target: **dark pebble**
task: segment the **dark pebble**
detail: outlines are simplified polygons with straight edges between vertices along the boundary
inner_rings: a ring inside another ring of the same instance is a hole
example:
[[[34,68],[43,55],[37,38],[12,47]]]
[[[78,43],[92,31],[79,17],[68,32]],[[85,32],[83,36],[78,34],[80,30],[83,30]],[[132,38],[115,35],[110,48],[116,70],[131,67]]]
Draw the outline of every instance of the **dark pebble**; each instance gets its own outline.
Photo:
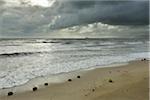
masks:
[[[73,81],[71,80],[73,79],[68,79],[69,82]]]
[[[96,89],[92,89],[93,93],[95,90]]]
[[[48,86],[48,83],[44,83],[45,86]]]
[[[37,89],[37,87],[33,87],[33,91],[36,91]]]
[[[114,83],[113,82],[110,78],[109,81],[110,83]]]
[[[77,76],[77,78],[82,78],[79,76]]]
[[[13,95],[13,92],[8,92],[8,96],[9,96]]]

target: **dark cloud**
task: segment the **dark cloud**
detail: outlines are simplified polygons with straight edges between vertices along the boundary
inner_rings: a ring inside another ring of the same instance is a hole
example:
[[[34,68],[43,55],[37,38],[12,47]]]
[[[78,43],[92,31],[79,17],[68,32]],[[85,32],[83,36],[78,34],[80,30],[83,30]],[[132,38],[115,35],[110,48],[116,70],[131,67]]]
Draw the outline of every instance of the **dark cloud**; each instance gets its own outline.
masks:
[[[0,1],[0,5],[4,5],[6,3],[4,1]]]
[[[74,25],[91,23],[96,22],[102,22],[107,24],[124,25],[148,25],[149,23],[149,1],[69,1],[71,2],[66,1],[61,3],[60,9],[58,9],[58,13],[61,14],[62,14],[62,18],[58,20],[57,21],[56,29],[57,28],[61,26],[57,23],[61,23],[62,27],[67,27],[71,25],[73,26]],[[68,23],[69,22],[71,23]]]
[[[0,1],[0,36],[3,35],[11,36],[15,35],[24,36],[30,36],[38,34],[43,35],[45,34],[43,33],[49,33],[54,30],[59,30],[59,29],[71,27],[81,25],[85,25],[95,23],[102,23],[112,25],[135,26],[148,25],[149,23],[149,1],[130,1],[132,0],[124,1],[120,1],[116,0],[116,1],[112,0],[114,1],[107,0],[109,1],[89,0],[57,0],[53,5],[52,7],[48,7],[34,6],[26,6],[26,4],[24,4],[20,6],[12,6],[6,7],[5,4],[7,2]],[[57,36],[57,32],[56,35],[54,36]],[[144,31],[143,29],[142,32]]]
[[[68,4],[72,5],[73,8],[81,9],[86,8],[93,7],[96,3],[96,1],[71,1],[67,2],[64,3],[70,3]]]

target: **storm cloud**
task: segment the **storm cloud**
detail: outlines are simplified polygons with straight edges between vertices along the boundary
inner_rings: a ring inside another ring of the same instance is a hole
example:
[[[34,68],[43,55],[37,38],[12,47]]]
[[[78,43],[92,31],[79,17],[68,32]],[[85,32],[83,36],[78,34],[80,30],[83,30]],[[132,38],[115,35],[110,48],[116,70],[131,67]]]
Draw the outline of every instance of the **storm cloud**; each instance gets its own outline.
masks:
[[[57,25],[54,26],[58,28],[61,27],[66,27],[74,25],[91,23],[96,22],[101,22],[106,24],[119,25],[148,25],[149,21],[149,5],[148,1],[109,1],[73,1],[67,2],[63,2],[60,7],[62,9],[58,9],[59,14],[62,14],[62,17],[58,20],[56,22]]]
[[[47,37],[47,36],[51,37],[56,36],[54,37],[60,36],[64,37],[67,35],[64,33],[58,33],[64,30],[68,30],[67,34],[71,34],[66,36],[76,36],[80,37],[80,33],[77,27],[80,26],[84,27],[88,25],[93,25],[96,23],[100,23],[104,25],[117,26],[121,26],[121,28],[129,27],[128,29],[130,30],[132,26],[142,27],[146,31],[142,30],[143,34],[147,34],[148,30],[149,20],[149,2],[148,0],[142,1],[136,1],[132,0],[122,1],[115,0],[111,1],[91,0],[53,0],[49,0],[50,3],[45,6],[38,3],[31,4],[30,0],[19,0],[15,0],[15,2],[9,2],[9,0],[0,0],[0,37]],[[99,27],[94,31],[95,37],[100,36],[98,31],[104,30]],[[77,32],[76,35],[72,35],[68,29],[74,27],[72,28],[77,28],[75,32]],[[93,31],[90,32],[86,32],[89,34],[82,34],[83,37],[92,36],[90,35]],[[135,30],[133,34],[140,32],[138,29],[136,33],[136,28],[134,28]],[[117,35],[121,31],[115,31],[118,32]],[[111,33],[111,29],[110,32],[108,33]],[[88,28],[90,27],[85,27]],[[132,32],[134,31],[129,31]]]

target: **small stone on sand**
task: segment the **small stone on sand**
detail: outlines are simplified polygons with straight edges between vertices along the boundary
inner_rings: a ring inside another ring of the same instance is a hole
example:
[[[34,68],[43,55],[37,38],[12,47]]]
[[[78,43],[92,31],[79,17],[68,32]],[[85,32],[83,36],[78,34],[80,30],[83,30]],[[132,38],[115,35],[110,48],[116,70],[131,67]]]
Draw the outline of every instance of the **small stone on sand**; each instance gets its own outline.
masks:
[[[113,82],[110,78],[109,81],[110,83],[114,83]]]
[[[13,95],[13,92],[8,92],[8,96],[9,96]]]
[[[93,93],[95,90],[96,89],[92,89]]]
[[[37,87],[33,87],[33,91],[36,91],[37,89]]]
[[[79,76],[77,76],[77,78],[82,78]]]
[[[67,80],[70,82],[73,80],[69,79]]]
[[[48,83],[44,83],[45,86],[48,86]]]

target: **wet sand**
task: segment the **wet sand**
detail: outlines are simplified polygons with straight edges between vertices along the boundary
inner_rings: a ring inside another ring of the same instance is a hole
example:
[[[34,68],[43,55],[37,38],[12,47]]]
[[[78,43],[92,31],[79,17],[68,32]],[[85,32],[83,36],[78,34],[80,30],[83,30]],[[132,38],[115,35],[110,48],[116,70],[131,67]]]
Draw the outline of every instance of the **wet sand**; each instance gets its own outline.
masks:
[[[131,62],[127,65],[117,66],[119,67],[99,68],[91,70],[90,70],[84,74],[79,74],[80,77],[71,78],[71,81],[66,80],[66,82],[53,84],[46,86],[43,87],[45,88],[39,88],[35,91],[28,91],[21,93],[15,93],[11,96],[7,96],[7,94],[4,96],[0,96],[0,100],[149,100],[149,65],[148,61],[133,61],[135,62]]]

